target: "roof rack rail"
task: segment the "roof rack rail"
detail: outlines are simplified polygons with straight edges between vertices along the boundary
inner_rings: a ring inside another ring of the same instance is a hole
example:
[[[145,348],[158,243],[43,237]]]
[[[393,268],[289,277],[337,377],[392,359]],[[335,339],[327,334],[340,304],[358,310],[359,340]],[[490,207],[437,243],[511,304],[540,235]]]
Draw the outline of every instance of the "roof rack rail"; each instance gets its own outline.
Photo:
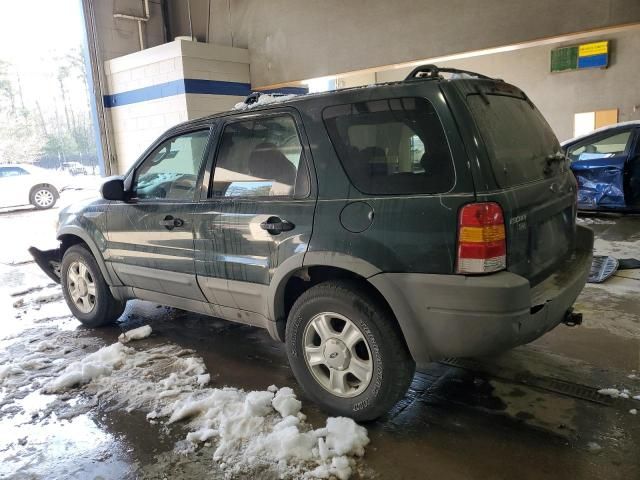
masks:
[[[442,78],[439,72],[443,72],[455,74],[465,74],[476,77],[480,79],[498,80],[475,72],[452,68],[440,68],[432,64],[427,64],[425,65],[421,65],[413,69],[409,75],[404,80],[408,81],[426,78]]]

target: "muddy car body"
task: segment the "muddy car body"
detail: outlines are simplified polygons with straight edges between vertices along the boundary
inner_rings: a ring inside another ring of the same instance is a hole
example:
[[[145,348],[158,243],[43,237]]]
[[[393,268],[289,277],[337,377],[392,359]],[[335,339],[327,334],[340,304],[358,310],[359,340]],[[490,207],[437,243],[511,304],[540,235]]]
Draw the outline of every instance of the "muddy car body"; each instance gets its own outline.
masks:
[[[504,82],[473,74],[446,79],[435,66],[418,67],[406,81],[306,96],[217,115],[179,125],[161,136],[123,177],[112,179],[103,186],[103,199],[61,211],[57,251],[32,253],[54,280],[61,276],[65,297],[73,313],[87,325],[97,326],[117,319],[127,299],[138,298],[265,328],[274,338],[285,342],[292,369],[308,395],[329,411],[365,421],[382,414],[405,393],[415,368],[445,357],[464,357],[501,351],[531,341],[565,321],[579,321],[570,309],[585,282],[591,261],[593,238],[590,230],[576,226],[576,182],[547,123],[522,91]]]

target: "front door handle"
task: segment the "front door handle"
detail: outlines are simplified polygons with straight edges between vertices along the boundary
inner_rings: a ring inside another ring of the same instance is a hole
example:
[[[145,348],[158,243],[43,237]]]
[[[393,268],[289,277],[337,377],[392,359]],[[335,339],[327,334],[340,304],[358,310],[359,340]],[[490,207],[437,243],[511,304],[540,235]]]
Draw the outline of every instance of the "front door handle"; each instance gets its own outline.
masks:
[[[285,220],[283,220],[278,217],[272,216],[274,217],[269,217],[266,221],[261,223],[260,226],[261,228],[271,234],[276,235],[285,231],[289,231],[295,228],[294,224]]]
[[[173,230],[174,228],[181,227],[184,225],[184,221],[182,219],[178,218],[174,218],[173,216],[169,215],[159,222],[160,225],[163,226],[169,230]]]

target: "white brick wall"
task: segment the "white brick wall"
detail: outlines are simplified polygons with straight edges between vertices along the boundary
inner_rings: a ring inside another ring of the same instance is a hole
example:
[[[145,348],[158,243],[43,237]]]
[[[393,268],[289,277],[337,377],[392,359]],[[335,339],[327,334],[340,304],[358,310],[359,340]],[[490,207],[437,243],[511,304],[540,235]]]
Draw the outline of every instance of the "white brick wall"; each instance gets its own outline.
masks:
[[[249,83],[249,56],[247,50],[235,48],[193,43],[188,41],[176,41],[104,62],[109,91],[111,95],[154,86],[185,78]],[[119,173],[124,173],[157,137],[178,123],[228,110],[244,98],[239,96],[196,94],[181,94],[108,108],[110,113]]]

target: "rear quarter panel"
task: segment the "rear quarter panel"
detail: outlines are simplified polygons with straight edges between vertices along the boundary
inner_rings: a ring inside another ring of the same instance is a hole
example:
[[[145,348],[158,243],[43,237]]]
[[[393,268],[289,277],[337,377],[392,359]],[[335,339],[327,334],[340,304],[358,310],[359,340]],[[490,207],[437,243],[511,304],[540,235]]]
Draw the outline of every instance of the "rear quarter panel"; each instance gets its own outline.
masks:
[[[457,215],[461,205],[474,201],[473,183],[468,160],[446,100],[435,80],[387,85],[383,87],[349,90],[331,97],[330,104],[325,97],[309,102],[301,112],[310,141],[318,182],[319,195],[309,252],[333,252],[361,259],[384,272],[452,273],[455,267],[456,249]],[[327,133],[322,117],[322,110],[331,105],[400,97],[424,97],[433,104],[445,129],[456,172],[455,184],[448,193],[434,195],[366,195],[351,185]],[[371,223],[365,230],[358,232],[348,231],[341,223],[341,211],[354,202],[365,202],[371,209]]]

